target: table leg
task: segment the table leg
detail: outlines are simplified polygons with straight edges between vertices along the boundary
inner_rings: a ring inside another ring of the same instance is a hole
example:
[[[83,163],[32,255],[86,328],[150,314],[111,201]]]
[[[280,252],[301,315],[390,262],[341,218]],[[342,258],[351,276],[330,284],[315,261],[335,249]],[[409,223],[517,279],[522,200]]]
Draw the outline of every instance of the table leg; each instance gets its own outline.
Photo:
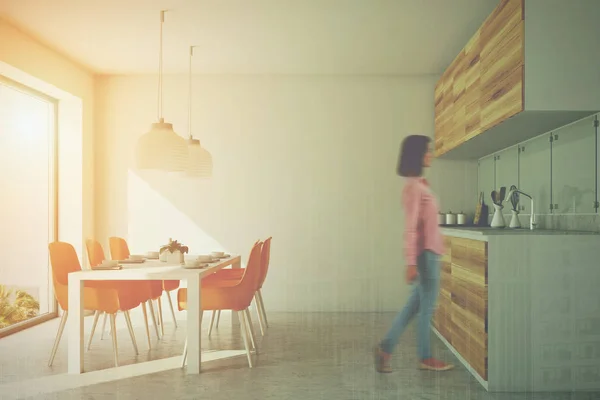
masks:
[[[201,369],[201,326],[202,314],[200,290],[201,290],[200,277],[197,275],[187,279],[187,331],[188,343],[187,348],[188,352],[187,361],[187,374],[199,374]]]
[[[84,338],[84,322],[83,295],[84,281],[76,279],[69,273],[68,284],[68,305],[69,309],[68,328],[68,374],[80,374],[83,372]]]
[[[231,324],[232,322],[232,327],[235,327],[240,325],[240,321],[238,315],[238,313],[232,311],[231,314],[231,319],[232,317]],[[232,269],[241,268],[241,258],[238,258],[236,262],[232,263]]]

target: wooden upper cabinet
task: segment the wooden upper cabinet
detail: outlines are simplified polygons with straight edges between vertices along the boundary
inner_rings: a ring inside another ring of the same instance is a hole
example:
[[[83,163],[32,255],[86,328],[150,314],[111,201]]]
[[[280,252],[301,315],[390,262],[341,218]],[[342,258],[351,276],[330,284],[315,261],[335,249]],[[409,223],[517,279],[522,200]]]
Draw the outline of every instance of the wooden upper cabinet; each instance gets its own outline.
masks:
[[[524,42],[523,0],[502,0],[496,8],[446,70],[435,87],[435,149],[437,155],[441,155],[520,112],[524,110],[524,56],[523,52]]]
[[[600,111],[600,90],[592,89],[600,87],[598,68],[600,64],[600,52],[591,50],[597,48],[600,35],[600,1],[585,0],[563,1],[533,0],[499,0],[497,6],[443,73],[435,88],[435,155],[461,159],[479,159],[493,153],[594,114]]]

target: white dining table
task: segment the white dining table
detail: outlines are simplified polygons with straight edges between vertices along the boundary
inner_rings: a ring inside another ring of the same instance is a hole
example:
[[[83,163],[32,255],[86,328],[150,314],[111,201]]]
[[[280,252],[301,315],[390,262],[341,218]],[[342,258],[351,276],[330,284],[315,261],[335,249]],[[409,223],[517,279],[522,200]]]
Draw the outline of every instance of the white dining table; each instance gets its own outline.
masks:
[[[201,324],[202,320],[201,293],[201,279],[225,267],[241,268],[241,256],[233,256],[211,263],[207,267],[199,269],[188,269],[178,264],[170,264],[156,260],[148,260],[140,264],[122,264],[124,269],[116,270],[84,270],[68,273],[68,304],[69,308],[68,329],[68,374],[83,374],[84,340],[84,326],[83,289],[85,281],[116,280],[133,280],[137,281],[152,280],[179,280],[187,282],[187,337],[188,343],[187,374],[199,374],[201,369]],[[236,313],[232,313],[232,324],[239,323]],[[225,358],[232,357],[232,351],[227,351]],[[245,351],[239,351],[239,355],[245,355]],[[219,359],[212,354],[211,359]]]

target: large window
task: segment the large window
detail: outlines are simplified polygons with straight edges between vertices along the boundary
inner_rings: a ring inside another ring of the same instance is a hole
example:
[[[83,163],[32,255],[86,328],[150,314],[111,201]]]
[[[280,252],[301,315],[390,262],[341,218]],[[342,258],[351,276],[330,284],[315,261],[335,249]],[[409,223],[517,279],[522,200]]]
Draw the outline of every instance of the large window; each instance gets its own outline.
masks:
[[[0,337],[56,316],[57,310],[52,288],[52,279],[48,254],[48,243],[56,240],[58,229],[57,222],[56,103],[43,95],[0,77],[0,182],[2,193],[0,211]]]

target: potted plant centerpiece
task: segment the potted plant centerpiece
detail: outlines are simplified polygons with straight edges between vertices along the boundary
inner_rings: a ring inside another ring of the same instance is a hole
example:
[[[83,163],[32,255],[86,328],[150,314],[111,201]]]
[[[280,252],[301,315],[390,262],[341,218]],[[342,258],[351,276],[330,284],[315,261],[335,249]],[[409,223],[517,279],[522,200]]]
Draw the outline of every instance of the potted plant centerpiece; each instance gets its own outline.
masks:
[[[176,263],[176,264],[184,262],[184,254],[187,254],[189,250],[188,247],[183,245],[176,240],[172,240],[170,237],[168,244],[161,247],[159,252],[160,256],[159,255],[160,261],[171,263]]]

